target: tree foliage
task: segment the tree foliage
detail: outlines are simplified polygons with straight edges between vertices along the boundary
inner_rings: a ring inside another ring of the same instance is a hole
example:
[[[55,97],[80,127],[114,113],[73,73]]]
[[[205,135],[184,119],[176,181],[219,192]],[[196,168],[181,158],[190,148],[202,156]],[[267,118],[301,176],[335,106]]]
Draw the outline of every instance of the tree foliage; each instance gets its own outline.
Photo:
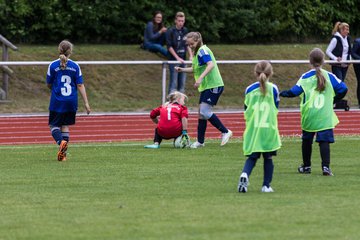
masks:
[[[242,0],[197,0],[193,1],[177,0],[172,1],[164,0],[155,1],[151,0],[128,0],[124,1],[114,0],[83,0],[79,1],[57,0],[0,0],[0,33],[15,42],[26,43],[50,43],[57,42],[65,38],[81,43],[110,43],[131,44],[141,43],[146,22],[152,19],[152,13],[156,10],[161,10],[164,14],[164,18],[167,26],[173,25],[174,16],[177,11],[183,11],[186,15],[186,26],[192,31],[200,31],[207,42],[216,43],[256,43],[328,41],[333,26],[336,21],[343,21],[350,24],[351,35],[355,36],[360,34],[360,0],[308,0],[296,1],[280,0],[254,1]]]

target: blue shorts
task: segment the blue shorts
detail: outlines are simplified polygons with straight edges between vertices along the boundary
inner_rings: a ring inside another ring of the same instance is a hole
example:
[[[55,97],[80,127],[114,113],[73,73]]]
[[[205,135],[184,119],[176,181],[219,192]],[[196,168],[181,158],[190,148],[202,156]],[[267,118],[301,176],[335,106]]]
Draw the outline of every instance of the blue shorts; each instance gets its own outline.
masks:
[[[302,139],[305,140],[310,140],[312,143],[315,133],[316,133],[316,142],[326,142],[333,143],[335,142],[334,137],[333,129],[329,129],[321,131],[318,132],[308,132],[304,130],[302,132]]]
[[[59,127],[69,125],[73,125],[75,124],[76,112],[65,112],[63,113],[50,111],[49,118],[49,125]]]
[[[277,155],[277,151],[274,151],[270,152],[254,152],[249,155],[246,156],[250,158],[256,159],[260,158],[261,155],[263,155],[263,158],[266,159],[272,159],[272,156],[276,156]]]
[[[199,104],[204,103],[206,103],[212,106],[216,105],[220,96],[222,93],[224,89],[224,88],[222,85],[221,87],[211,88],[212,89],[207,89],[201,92],[199,102]]]

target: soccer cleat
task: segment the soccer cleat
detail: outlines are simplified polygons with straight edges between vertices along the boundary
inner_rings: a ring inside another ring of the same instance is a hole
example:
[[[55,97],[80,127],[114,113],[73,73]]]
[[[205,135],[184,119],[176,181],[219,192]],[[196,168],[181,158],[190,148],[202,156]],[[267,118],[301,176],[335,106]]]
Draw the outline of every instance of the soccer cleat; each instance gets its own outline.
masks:
[[[311,166],[304,167],[306,166],[302,165],[298,167],[298,172],[304,174],[310,174],[311,172]]]
[[[322,167],[323,173],[323,175],[326,176],[334,176],[330,168],[325,166]]]
[[[195,148],[200,148],[205,146],[205,143],[200,143],[198,141],[194,142],[194,143],[190,145],[190,148],[197,149]]]
[[[60,144],[59,150],[57,155],[58,161],[66,161],[66,153],[68,146],[68,142],[64,140],[62,140]]]
[[[233,135],[232,131],[228,129],[228,132],[226,133],[222,133],[222,138],[221,145],[219,146],[224,146],[229,140],[232,136]]]
[[[153,144],[149,145],[145,145],[144,148],[155,149],[161,148],[160,147],[160,145],[158,144]]]
[[[266,187],[268,186],[263,186],[261,190],[261,192],[269,193],[270,192],[274,192],[274,190],[270,187],[272,186]]]
[[[247,192],[247,188],[249,181],[247,173],[243,172],[240,176],[239,182],[238,185],[238,192],[241,192],[245,193]]]

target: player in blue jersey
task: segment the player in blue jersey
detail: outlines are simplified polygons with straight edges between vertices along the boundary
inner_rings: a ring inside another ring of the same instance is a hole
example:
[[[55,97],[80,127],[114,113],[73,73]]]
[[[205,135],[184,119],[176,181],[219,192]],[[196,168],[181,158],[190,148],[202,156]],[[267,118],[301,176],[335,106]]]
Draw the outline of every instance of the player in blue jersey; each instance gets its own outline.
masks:
[[[344,82],[337,78],[335,74],[329,72],[321,68],[324,62],[325,55],[320,48],[315,48],[310,53],[310,64],[314,68],[303,74],[296,84],[289,90],[280,92],[280,96],[285,97],[292,97],[301,96],[300,108],[301,112],[302,140],[302,153],[303,163],[298,169],[298,173],[311,173],[311,160],[313,139],[316,133],[316,140],[319,144],[322,163],[322,171],[324,176],[333,176],[330,166],[330,143],[334,143],[334,136],[333,129],[339,122],[337,117],[333,109],[333,103],[342,99],[346,94],[348,89]]]
[[[76,114],[78,107],[78,91],[79,91],[84,102],[87,114],[89,114],[91,110],[88,101],[81,70],[78,64],[71,60],[69,58],[72,53],[73,46],[69,41],[65,40],[60,43],[58,48],[59,52],[59,58],[51,63],[48,68],[46,80],[48,86],[51,91],[49,110],[49,125],[53,138],[60,147],[57,155],[58,161],[66,161],[66,152],[68,147],[69,137],[69,125],[74,125],[75,123]]]

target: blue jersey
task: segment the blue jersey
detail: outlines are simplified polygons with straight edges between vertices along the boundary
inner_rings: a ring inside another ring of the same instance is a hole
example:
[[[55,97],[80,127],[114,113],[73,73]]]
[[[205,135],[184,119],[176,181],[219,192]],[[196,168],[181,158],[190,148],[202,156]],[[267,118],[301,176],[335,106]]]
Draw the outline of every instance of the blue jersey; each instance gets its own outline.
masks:
[[[207,65],[206,64],[206,63],[212,61],[212,59],[210,53],[209,53],[205,50],[204,49],[200,49],[199,53],[197,57],[198,57],[199,66]]]
[[[297,96],[301,95],[304,91],[300,84],[300,81],[304,80],[302,79],[307,79],[316,75],[316,70],[313,69],[303,74],[295,86],[294,86],[289,90],[291,95],[293,96]],[[329,72],[327,72],[329,78],[332,86],[334,90],[335,94],[343,93],[343,92],[347,91],[347,87],[344,82],[343,82],[339,79],[333,73]],[[305,102],[305,97],[304,100]]]
[[[279,103],[280,99],[279,96],[279,92],[278,88],[274,83],[273,86],[273,90],[272,88],[274,99],[274,103],[277,108],[279,107]],[[246,95],[251,92],[255,90],[260,88],[260,83],[258,82],[256,82],[252,84],[246,88],[245,95]],[[245,108],[247,107],[246,105]]]
[[[49,65],[47,73],[47,84],[52,84],[51,92],[51,96],[49,108],[50,111],[59,112],[76,112],[78,107],[78,103],[77,84],[83,84],[83,80],[81,70],[78,64],[71,60],[68,60],[66,68],[63,71],[60,66],[60,59],[54,61]]]

